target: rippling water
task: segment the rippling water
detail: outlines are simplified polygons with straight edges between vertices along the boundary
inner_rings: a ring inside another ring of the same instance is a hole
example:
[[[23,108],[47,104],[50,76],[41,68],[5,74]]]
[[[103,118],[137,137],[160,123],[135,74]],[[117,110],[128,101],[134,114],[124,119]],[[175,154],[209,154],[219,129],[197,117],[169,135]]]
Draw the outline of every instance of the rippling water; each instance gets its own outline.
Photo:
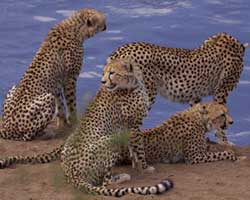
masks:
[[[72,1],[62,0],[1,0],[0,3],[0,77],[0,102],[1,105],[8,90],[13,84],[17,83],[32,59],[48,31],[53,25],[66,17],[74,10],[85,8],[94,8],[102,11],[107,15],[108,27],[107,32],[101,33],[85,42],[84,66],[78,82],[77,90],[78,92],[78,102],[79,110],[81,110],[86,99],[90,96],[94,95],[100,84],[100,79],[102,72],[102,68],[108,55],[116,48],[126,43],[134,41],[145,41],[173,47],[193,48],[198,46],[204,39],[213,34],[219,32],[228,32],[237,38],[242,42],[250,42],[250,4],[249,0],[208,0],[201,1],[197,0],[168,0],[166,1],[160,0],[76,0]],[[249,107],[250,103],[250,49],[247,49],[245,56],[245,65],[241,80],[236,90],[232,92],[228,100],[230,109],[235,122],[228,132],[230,140],[237,144],[243,145],[250,144],[250,111]],[[159,97],[156,103],[145,120],[143,126],[148,128],[156,125],[175,112],[182,110],[188,106],[169,102]]]

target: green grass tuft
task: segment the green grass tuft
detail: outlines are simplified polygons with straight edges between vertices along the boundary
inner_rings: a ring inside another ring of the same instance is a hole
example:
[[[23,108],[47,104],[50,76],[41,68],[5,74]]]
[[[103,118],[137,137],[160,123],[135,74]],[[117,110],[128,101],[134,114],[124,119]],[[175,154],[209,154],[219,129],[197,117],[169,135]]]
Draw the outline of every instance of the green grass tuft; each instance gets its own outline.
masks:
[[[80,188],[78,189],[80,190],[75,189],[73,195],[74,195],[73,200],[89,200],[89,199],[91,196],[89,192],[86,188],[82,187]]]
[[[51,163],[49,166],[51,170],[52,170],[54,175],[53,178],[53,186],[57,189],[55,190],[59,190],[67,185],[67,181],[65,176],[60,166],[60,165],[57,164],[59,163]]]
[[[128,130],[125,130],[121,131],[118,135],[117,133],[112,135],[113,136],[111,140],[111,144],[114,148],[119,149],[125,147],[127,147],[129,143],[129,139],[130,131]]]
[[[55,188],[57,192],[59,192],[63,190],[63,188],[67,187],[69,183],[62,170],[59,164],[57,163],[51,163],[50,165],[50,169],[52,170],[54,175],[52,181],[53,181],[53,185]],[[90,196],[87,194],[89,194],[88,190],[81,187],[79,190],[77,188],[73,187],[72,190],[73,200],[88,200]]]

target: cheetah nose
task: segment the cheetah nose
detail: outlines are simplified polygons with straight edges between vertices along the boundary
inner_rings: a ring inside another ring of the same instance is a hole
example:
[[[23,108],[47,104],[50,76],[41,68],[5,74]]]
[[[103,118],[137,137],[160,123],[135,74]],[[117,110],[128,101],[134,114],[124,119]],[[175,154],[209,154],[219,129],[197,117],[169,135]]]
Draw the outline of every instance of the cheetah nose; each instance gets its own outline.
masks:
[[[101,83],[104,84],[107,82],[104,80],[102,80]]]
[[[233,121],[229,121],[229,124],[233,124]]]

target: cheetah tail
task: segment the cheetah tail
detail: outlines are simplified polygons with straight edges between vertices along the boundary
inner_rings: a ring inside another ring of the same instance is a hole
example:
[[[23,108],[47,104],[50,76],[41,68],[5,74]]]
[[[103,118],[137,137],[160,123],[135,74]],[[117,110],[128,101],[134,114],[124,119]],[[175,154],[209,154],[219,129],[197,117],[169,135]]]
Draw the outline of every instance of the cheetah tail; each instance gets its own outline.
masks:
[[[246,48],[250,48],[250,43],[245,43],[242,45]]]
[[[165,179],[158,184],[154,186],[138,187],[133,187],[114,189],[109,189],[104,186],[98,187],[96,187],[90,184],[85,182],[83,183],[79,183],[78,187],[79,189],[84,188],[82,189],[87,189],[91,192],[98,193],[96,194],[107,196],[121,197],[127,194],[132,193],[142,195],[161,194],[165,192],[174,187],[173,181],[169,179]]]
[[[52,161],[54,161],[58,159],[61,153],[63,146],[62,144],[61,146],[54,149],[50,152],[48,153],[40,154],[32,156],[12,156],[2,159],[0,159],[0,169],[2,169],[10,166],[14,164],[25,164],[32,163],[30,164],[44,163],[48,163]]]

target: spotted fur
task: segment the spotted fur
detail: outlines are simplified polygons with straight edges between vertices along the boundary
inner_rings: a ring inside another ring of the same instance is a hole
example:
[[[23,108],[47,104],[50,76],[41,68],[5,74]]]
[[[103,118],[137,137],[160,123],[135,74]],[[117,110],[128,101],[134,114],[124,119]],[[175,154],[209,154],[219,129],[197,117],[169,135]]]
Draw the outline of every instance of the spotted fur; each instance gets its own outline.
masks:
[[[31,162],[38,163],[46,163],[60,157],[62,168],[69,181],[76,187],[82,190],[86,189],[91,192],[111,196],[115,196],[119,197],[129,193],[133,193],[145,195],[150,194],[159,194],[173,187],[172,181],[168,179],[163,180],[162,182],[154,186],[142,187],[137,187],[114,189],[107,189],[106,185],[117,180],[111,174],[111,168],[115,165],[129,160],[129,153],[128,148],[117,148],[114,144],[114,136],[132,131],[138,131],[144,117],[146,116],[149,107],[147,96],[145,92],[144,85],[138,82],[138,86],[130,90],[124,89],[119,89],[113,92],[109,92],[105,87],[101,88],[78,125],[75,131],[71,134],[62,147],[51,152],[52,156],[48,156],[51,154],[45,154],[40,156],[30,157],[11,157],[0,160],[0,168],[4,168],[16,163],[27,163]],[[118,61],[121,66],[130,67],[126,62]]]
[[[68,121],[72,124],[76,117],[76,81],[81,70],[83,55],[83,50],[82,45],[85,39],[93,36],[97,33],[106,29],[105,21],[105,17],[101,12],[90,9],[84,9],[75,12],[72,16],[64,20],[52,28],[45,39],[19,83],[15,87],[11,89],[6,98],[3,108],[2,127],[0,130],[0,137],[7,139],[11,139],[28,141],[32,139],[43,131],[51,121],[55,114],[57,105],[58,111],[59,124],[65,124],[67,120],[64,110],[64,95],[69,113]]]
[[[172,101],[177,102],[184,103],[188,102],[192,105],[201,101],[202,97],[204,97],[212,95],[216,102],[225,104],[230,91],[234,89],[239,80],[243,67],[243,60],[245,48],[250,46],[248,44],[242,45],[237,39],[226,33],[219,33],[210,37],[206,40],[197,48],[193,49],[171,48],[143,42],[130,43],[122,46],[117,49],[111,54],[107,60],[108,64],[113,62],[113,60],[126,59],[138,64],[139,69],[133,71],[141,71],[143,81],[147,90],[148,97],[150,101],[150,106],[153,104],[158,93],[162,96]],[[133,75],[130,73],[130,79],[128,79],[127,86],[125,82],[114,84],[112,78],[110,78],[109,71],[104,71],[104,75],[101,82],[111,91],[120,88],[118,87],[127,88],[133,87],[131,80]],[[113,73],[117,72],[119,75],[119,69],[113,69]],[[220,139],[228,140],[222,135]]]
[[[134,165],[143,169],[147,168],[147,163],[164,162],[171,162],[184,161],[187,163],[193,164],[210,162],[222,160],[237,160],[234,151],[210,152],[207,150],[206,133],[213,130],[217,130],[220,131],[227,128],[233,121],[228,112],[226,106],[213,102],[201,103],[196,104],[185,111],[175,114],[161,124],[154,128],[132,134],[130,138],[131,146],[133,153],[133,159]],[[139,144],[143,143],[143,149]]]

